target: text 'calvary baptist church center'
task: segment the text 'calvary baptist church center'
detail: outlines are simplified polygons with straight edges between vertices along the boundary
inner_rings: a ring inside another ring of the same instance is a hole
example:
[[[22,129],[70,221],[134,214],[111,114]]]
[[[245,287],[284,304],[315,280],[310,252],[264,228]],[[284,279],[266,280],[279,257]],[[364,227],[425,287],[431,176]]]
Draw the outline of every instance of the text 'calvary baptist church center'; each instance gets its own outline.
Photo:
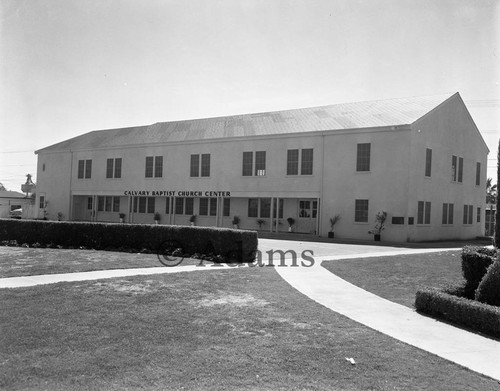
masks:
[[[233,227],[234,215],[239,218],[239,228],[283,232],[289,231],[288,218],[293,219],[293,231],[322,236],[329,235],[331,217],[339,215],[340,219],[334,226],[336,238],[371,239],[376,213],[386,211],[388,218],[382,239],[394,241],[413,241],[472,238],[483,234],[484,222],[486,167],[488,149],[460,95],[418,97],[333,105],[311,108],[203,119],[159,123],[143,126],[95,131],[38,150],[37,195],[38,216],[56,220],[60,212],[66,220],[108,222],[151,224],[159,213],[161,224],[188,225],[195,214],[197,226]]]

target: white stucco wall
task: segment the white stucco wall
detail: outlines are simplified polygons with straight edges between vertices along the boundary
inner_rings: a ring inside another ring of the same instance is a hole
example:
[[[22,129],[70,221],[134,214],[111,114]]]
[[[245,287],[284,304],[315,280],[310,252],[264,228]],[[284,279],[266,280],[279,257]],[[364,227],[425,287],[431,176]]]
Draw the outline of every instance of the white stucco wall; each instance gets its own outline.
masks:
[[[411,136],[411,156],[412,168],[410,178],[410,190],[408,194],[408,210],[410,215],[417,217],[417,201],[431,201],[431,226],[415,224],[410,230],[410,240],[418,241],[439,239],[464,239],[473,238],[484,234],[484,219],[486,184],[487,148],[468,112],[458,96],[455,96],[412,125]],[[463,182],[452,181],[452,155],[463,157]],[[454,203],[454,220],[452,225],[442,225],[442,203]],[[425,166],[425,148],[432,148],[432,173],[430,178],[424,176]],[[473,206],[473,224],[463,224],[463,208],[464,204]],[[481,174],[480,185],[476,187],[476,162],[481,162]],[[477,223],[477,207],[481,208],[481,221]]]
[[[385,128],[387,129],[376,129],[366,132],[347,132],[343,134],[333,134],[325,137],[325,166],[323,200],[322,234],[326,235],[330,228],[329,218],[340,214],[340,220],[335,226],[335,238],[344,238],[373,239],[373,235],[367,233],[375,226],[375,216],[377,212],[384,211],[388,212],[388,224],[382,234],[383,240],[400,241],[406,241],[406,225],[391,226],[390,221],[393,216],[406,216],[406,207],[408,190],[409,154],[409,131],[400,129]],[[371,143],[371,153],[370,172],[356,172],[357,143]],[[365,223],[355,222],[355,199],[367,199],[369,203],[369,221]]]

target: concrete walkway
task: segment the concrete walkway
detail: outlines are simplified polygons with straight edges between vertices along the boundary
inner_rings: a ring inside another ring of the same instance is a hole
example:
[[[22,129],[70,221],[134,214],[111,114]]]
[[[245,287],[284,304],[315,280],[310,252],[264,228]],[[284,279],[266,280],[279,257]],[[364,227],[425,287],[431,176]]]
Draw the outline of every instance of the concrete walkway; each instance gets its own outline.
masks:
[[[218,264],[202,267],[194,265],[170,267],[135,268],[129,269],[117,269],[83,272],[26,276],[5,278],[0,278],[0,288],[10,288],[27,287],[39,285],[51,284],[61,282],[70,282],[103,279],[141,275],[168,274],[197,271],[203,271],[227,269],[233,269],[236,267],[230,267],[224,264]]]
[[[313,300],[336,312],[389,336],[439,356],[475,371],[500,381],[500,342],[466,331],[421,315],[414,310],[379,297],[360,288],[336,276],[321,266],[318,258],[313,267],[275,267],[277,271],[283,279],[296,289]],[[405,249],[396,251],[358,254],[357,257],[370,257],[386,255],[394,255],[418,252]],[[356,258],[353,254],[347,256],[327,257],[320,257],[325,260]]]

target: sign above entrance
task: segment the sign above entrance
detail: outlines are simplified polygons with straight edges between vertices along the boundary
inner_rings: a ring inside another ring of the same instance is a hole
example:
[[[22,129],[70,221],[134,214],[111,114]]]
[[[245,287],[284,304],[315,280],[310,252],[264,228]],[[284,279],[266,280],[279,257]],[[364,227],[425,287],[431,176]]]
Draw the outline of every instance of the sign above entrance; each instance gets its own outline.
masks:
[[[177,191],[155,190],[125,190],[123,195],[130,196],[144,196],[177,197],[229,197],[231,196],[229,191]]]

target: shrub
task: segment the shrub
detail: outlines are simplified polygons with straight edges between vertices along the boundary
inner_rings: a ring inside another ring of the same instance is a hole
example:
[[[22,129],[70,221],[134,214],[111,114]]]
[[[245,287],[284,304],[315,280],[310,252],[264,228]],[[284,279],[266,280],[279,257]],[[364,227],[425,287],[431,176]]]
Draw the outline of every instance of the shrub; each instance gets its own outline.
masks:
[[[488,268],[487,272],[477,288],[475,295],[476,300],[487,304],[500,307],[500,257]]]
[[[468,298],[473,299],[476,289],[486,273],[489,266],[493,263],[496,250],[482,247],[466,246],[462,249],[462,273],[466,281],[465,292]]]
[[[180,226],[101,223],[57,221],[0,219],[0,242],[5,241],[9,243],[39,243],[43,245],[78,248],[82,247],[100,250],[108,248],[119,249],[126,251],[142,252],[144,249],[151,252],[156,252],[165,241],[176,242],[186,256],[197,253],[219,255],[227,261],[254,262],[257,248],[257,233],[253,231],[248,231],[219,228]]]
[[[428,288],[417,291],[415,305],[417,311],[478,331],[496,337],[500,337],[500,308],[492,306],[465,298],[452,295],[437,289]]]

